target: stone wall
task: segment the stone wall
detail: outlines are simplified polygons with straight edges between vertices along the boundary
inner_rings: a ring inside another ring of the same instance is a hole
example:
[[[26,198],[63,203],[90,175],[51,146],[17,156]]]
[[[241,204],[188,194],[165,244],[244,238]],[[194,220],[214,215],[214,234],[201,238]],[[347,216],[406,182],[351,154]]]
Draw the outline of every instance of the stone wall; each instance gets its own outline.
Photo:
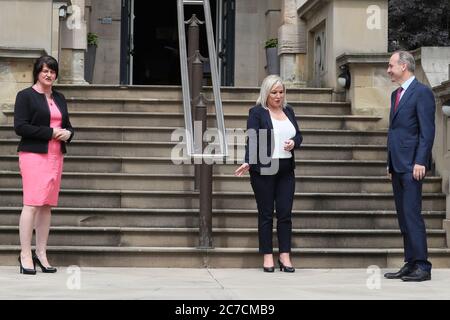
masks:
[[[242,86],[246,87],[259,85],[266,74],[265,68],[266,62],[264,44],[267,39],[277,37],[277,33],[280,9],[278,1],[256,0],[236,0],[235,37],[235,86]]]
[[[13,49],[0,47],[0,124],[5,123],[6,119],[1,111],[12,110],[14,106],[15,99],[17,92],[32,85],[33,81],[33,77],[32,73],[34,61],[46,52],[42,49]]]
[[[2,0],[0,3],[0,46],[4,47],[21,48],[42,48],[48,53],[52,52],[52,31],[53,13],[52,0],[24,0],[20,1],[12,0]]]
[[[411,52],[415,56],[416,63],[419,67],[416,73],[417,77],[425,83],[432,87],[439,86],[444,81],[448,80],[449,75],[450,51],[450,47],[422,47],[418,49]]]
[[[388,13],[387,0],[306,0],[298,10],[299,17],[306,22],[307,43],[308,84],[314,86],[337,88],[337,76],[339,71],[336,64],[336,58],[345,53],[369,53],[386,52],[388,40],[387,35],[387,21]],[[322,55],[317,51],[318,46],[322,49]],[[322,66],[319,71],[316,66]],[[320,41],[320,47],[318,44],[318,36]],[[322,60],[318,64],[318,57]]]
[[[91,0],[90,3],[92,5],[87,7],[87,15],[89,18],[88,32],[92,32],[98,34],[98,45],[96,53],[96,58],[94,71],[93,84],[120,84],[120,53],[121,41],[120,37],[121,33],[121,0]],[[104,18],[111,18],[111,20],[107,19],[101,20]]]

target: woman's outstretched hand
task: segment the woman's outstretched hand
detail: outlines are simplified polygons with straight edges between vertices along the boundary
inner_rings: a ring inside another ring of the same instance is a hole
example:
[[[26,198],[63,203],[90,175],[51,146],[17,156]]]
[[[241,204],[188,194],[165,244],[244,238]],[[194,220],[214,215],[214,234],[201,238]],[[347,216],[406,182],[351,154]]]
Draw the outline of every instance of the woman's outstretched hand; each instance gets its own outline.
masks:
[[[249,169],[250,167],[248,163],[245,163],[241,165],[235,172],[235,176],[241,176],[246,173],[246,172],[250,170]]]

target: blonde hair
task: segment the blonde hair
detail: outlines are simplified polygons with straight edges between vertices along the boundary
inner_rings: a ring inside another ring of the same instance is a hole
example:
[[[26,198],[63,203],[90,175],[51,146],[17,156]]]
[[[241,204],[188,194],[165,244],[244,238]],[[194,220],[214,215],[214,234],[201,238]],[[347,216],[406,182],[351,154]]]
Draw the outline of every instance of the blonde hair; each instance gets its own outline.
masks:
[[[281,78],[277,75],[268,75],[263,81],[261,85],[260,92],[260,94],[256,102],[257,104],[261,104],[266,110],[267,108],[267,100],[270,93],[273,87],[277,85],[281,85],[283,88],[284,94],[282,103],[282,107],[285,108],[287,104],[286,93],[286,88]]]

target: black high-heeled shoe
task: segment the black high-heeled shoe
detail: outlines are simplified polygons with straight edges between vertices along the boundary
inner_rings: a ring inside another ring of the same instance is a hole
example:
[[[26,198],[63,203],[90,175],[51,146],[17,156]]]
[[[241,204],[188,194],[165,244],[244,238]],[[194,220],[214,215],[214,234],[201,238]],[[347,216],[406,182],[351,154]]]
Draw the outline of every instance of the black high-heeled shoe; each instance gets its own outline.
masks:
[[[295,272],[295,268],[291,266],[286,266],[279,260],[281,259],[278,259],[278,263],[280,268],[280,271],[282,271],[286,272],[291,273]]]
[[[264,267],[263,265],[263,271],[266,272],[273,273],[275,271],[275,267],[274,266],[270,267]]]
[[[35,253],[33,256],[33,262],[34,262],[40,267],[42,272],[45,273],[53,273],[57,272],[57,269],[54,267],[45,267],[41,262]]]
[[[18,259],[20,266],[20,273],[22,274],[35,275],[36,273],[35,265],[33,260],[33,269],[30,269],[24,268],[22,264],[20,254],[18,258]]]

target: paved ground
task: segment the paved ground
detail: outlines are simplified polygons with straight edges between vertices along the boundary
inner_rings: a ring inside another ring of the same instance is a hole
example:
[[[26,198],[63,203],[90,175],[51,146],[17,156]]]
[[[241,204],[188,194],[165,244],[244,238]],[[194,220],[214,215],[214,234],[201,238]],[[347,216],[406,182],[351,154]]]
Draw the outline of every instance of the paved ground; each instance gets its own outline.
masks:
[[[400,280],[387,280],[381,276],[388,270],[378,269],[297,269],[294,275],[277,271],[272,274],[263,272],[259,269],[184,269],[172,268],[168,269],[156,268],[95,268],[61,267],[56,274],[44,274],[40,272],[33,276],[19,274],[19,267],[0,267],[0,299],[106,299],[133,300],[137,299],[166,300],[290,300],[379,299],[400,299],[405,300],[450,299],[450,269],[433,269],[432,280],[420,283],[407,283]]]

